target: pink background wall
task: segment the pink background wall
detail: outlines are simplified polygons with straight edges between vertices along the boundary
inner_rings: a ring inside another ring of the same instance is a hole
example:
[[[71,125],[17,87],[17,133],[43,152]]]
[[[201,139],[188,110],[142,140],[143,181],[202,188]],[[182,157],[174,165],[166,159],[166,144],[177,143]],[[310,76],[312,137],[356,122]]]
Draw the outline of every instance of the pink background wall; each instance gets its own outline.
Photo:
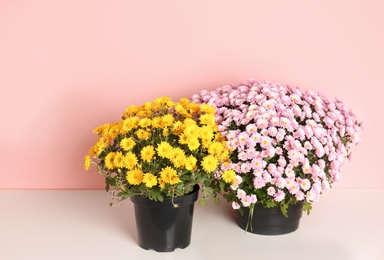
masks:
[[[127,106],[151,100],[158,96],[167,95],[173,98],[188,97],[202,89],[211,89],[230,83],[238,83],[252,77],[260,81],[271,80],[323,92],[331,97],[338,97],[366,122],[362,143],[354,151],[353,159],[345,165],[343,175],[337,186],[342,188],[367,187],[384,188],[383,155],[384,140],[383,136],[384,28],[384,2],[379,0],[306,1],[302,0],[257,1],[207,0],[202,1],[158,0],[135,1],[121,0],[0,0],[0,166],[0,189],[104,189],[103,179],[96,173],[83,171],[83,156],[96,138],[91,132],[97,125],[118,120]]]

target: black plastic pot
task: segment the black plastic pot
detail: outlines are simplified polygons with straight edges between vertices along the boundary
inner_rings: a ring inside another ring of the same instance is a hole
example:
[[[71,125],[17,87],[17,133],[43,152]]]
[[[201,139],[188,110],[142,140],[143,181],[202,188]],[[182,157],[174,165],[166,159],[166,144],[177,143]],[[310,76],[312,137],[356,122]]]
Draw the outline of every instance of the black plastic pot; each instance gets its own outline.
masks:
[[[169,252],[173,251],[177,248],[185,248],[190,245],[191,238],[194,204],[198,197],[199,186],[195,185],[193,192],[185,196],[174,198],[172,203],[172,198],[167,198],[162,202],[157,202],[144,197],[136,196],[130,198],[134,205],[135,214],[139,246],[147,250],[152,249],[159,252]],[[175,203],[179,206],[177,208],[173,207]]]
[[[279,207],[265,208],[261,204],[256,204],[254,208],[253,218],[251,220],[248,226],[247,226],[249,215],[249,208],[243,208],[244,213],[243,216],[236,210],[236,217],[238,225],[244,230],[251,233],[263,235],[280,235],[290,233],[298,229],[303,210],[303,202],[300,202],[295,205],[290,205],[288,208],[288,218],[284,216],[281,212]]]

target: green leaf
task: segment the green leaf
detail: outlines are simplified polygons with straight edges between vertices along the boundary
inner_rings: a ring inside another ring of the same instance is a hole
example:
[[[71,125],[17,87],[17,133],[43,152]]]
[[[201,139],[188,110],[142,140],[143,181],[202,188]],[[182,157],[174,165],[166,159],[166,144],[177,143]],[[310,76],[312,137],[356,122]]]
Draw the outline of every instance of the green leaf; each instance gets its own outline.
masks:
[[[242,217],[243,215],[244,217],[244,212],[243,208],[239,208],[238,211]]]
[[[226,183],[222,182],[219,182],[220,191],[224,191],[225,189]]]
[[[281,204],[280,209],[283,215],[287,218],[288,218],[288,212],[287,212],[289,204]]]
[[[222,203],[221,202],[219,198],[215,198],[214,203],[216,203],[214,204],[218,206]]]
[[[213,192],[213,188],[205,186],[204,185],[203,191],[204,197],[212,197]]]
[[[264,207],[269,208],[276,207],[277,205],[277,203],[275,202],[269,201],[265,201],[265,203],[263,205]]]
[[[105,189],[108,193],[109,192],[110,184],[109,186],[106,182]]]
[[[106,186],[105,184],[105,190],[108,192],[109,191],[111,186],[113,186],[111,187],[115,186],[115,181],[114,179],[110,177],[106,177],[105,182]]]
[[[207,202],[206,199],[202,198],[199,199],[199,204],[202,206],[207,206]]]
[[[307,213],[307,215],[309,215],[312,208],[312,206],[310,202],[305,202],[303,206],[303,211]]]
[[[161,202],[165,201],[164,200],[164,197],[160,194],[155,194],[157,200]]]

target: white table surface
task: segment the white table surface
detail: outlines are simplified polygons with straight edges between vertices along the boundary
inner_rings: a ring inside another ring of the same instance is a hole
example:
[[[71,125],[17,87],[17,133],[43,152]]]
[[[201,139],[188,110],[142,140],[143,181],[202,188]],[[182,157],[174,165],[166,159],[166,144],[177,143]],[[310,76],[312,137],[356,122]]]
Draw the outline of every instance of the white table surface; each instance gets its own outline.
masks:
[[[159,259],[195,260],[208,259],[275,259],[282,260],[291,259],[380,260],[384,259],[384,189],[350,189],[334,188],[315,204],[309,217],[304,213],[298,230],[289,234],[277,236],[265,236],[246,233],[235,224],[232,210],[225,201],[219,208],[211,203],[207,208],[196,204],[193,225],[191,244],[185,249],[177,249],[173,252],[163,253],[141,249],[137,244],[136,228],[132,203],[128,200],[121,206],[109,207],[110,195],[104,191],[62,191],[46,190],[0,191],[0,260],[28,260],[41,259],[45,260],[108,259],[128,259],[132,260]]]

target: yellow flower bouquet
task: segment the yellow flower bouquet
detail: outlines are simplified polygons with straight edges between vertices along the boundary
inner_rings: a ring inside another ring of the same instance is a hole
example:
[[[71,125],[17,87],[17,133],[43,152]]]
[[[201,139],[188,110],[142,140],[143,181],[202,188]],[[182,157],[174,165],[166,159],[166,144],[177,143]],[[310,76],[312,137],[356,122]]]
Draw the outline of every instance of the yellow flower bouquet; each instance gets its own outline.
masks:
[[[225,140],[221,135],[215,122],[215,108],[205,104],[200,105],[190,102],[186,97],[174,102],[168,97],[159,97],[152,102],[148,102],[140,106],[131,106],[127,108],[119,122],[107,124],[98,127],[92,132],[100,137],[85,156],[85,170],[89,169],[91,165],[95,165],[97,169],[105,178],[106,190],[112,194],[114,199],[119,202],[131,196],[143,196],[155,201],[162,201],[166,198],[173,198],[189,194],[196,184],[200,185],[204,197],[199,201],[204,204],[204,198],[214,198],[217,194],[215,175],[222,165],[229,161],[229,152],[226,146]]]

